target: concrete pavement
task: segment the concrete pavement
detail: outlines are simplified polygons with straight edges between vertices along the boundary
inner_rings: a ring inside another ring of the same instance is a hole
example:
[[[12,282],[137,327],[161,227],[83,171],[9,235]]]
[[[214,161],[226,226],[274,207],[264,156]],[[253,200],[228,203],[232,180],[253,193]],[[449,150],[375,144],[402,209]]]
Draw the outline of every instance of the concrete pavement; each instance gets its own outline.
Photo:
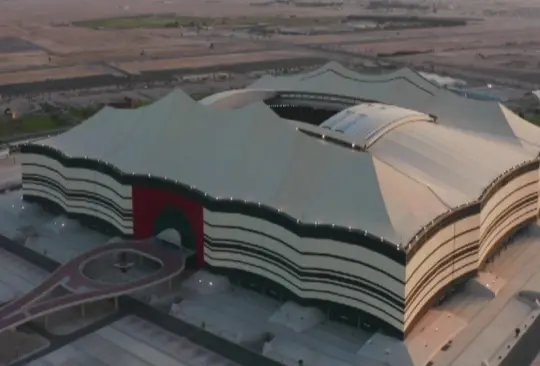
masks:
[[[167,281],[179,275],[184,270],[184,259],[180,252],[173,252],[157,246],[147,241],[138,241],[136,242],[118,242],[96,248],[79,256],[58,268],[55,272],[42,283],[29,292],[0,308],[0,332],[10,329],[34,319],[62,309],[86,303],[120,296]],[[153,259],[162,265],[161,269],[146,277],[132,282],[120,284],[101,283],[85,276],[82,272],[86,264],[92,260],[116,252],[132,252]],[[40,301],[54,289],[61,285],[74,292],[67,295],[51,299]]]
[[[523,252],[516,261],[520,269],[516,268],[517,274],[510,278],[494,299],[490,301],[480,313],[470,321],[468,327],[457,336],[450,349],[444,352],[439,352],[432,360],[435,365],[451,365],[455,366],[472,365],[480,365],[484,359],[489,359],[499,346],[505,341],[517,324],[521,323],[523,319],[517,321],[516,325],[506,324],[507,334],[499,332],[501,325],[495,320],[503,315],[504,310],[514,299],[523,286],[540,271],[540,239],[530,239],[534,240]],[[501,338],[498,342],[494,337]]]

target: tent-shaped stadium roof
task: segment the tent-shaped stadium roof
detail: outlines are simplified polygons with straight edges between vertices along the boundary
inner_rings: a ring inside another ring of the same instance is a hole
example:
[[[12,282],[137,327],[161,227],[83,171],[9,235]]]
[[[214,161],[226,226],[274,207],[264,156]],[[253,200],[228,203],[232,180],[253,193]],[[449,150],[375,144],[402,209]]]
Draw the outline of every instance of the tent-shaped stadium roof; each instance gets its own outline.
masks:
[[[307,73],[287,76],[264,76],[247,88],[254,90],[262,90],[278,92],[290,92],[321,93],[379,102],[425,113],[431,115],[436,116],[439,124],[480,134],[486,134],[500,138],[511,144],[521,144],[535,152],[540,151],[540,129],[531,130],[528,123],[515,115],[502,105],[493,101],[479,101],[465,98],[435,84],[425,78],[415,71],[405,68],[387,74],[365,75],[350,70],[335,62],[331,62],[318,69]]]
[[[180,91],[175,91],[154,104],[133,110],[120,110],[106,108],[82,124],[61,135],[44,140],[38,143],[62,152],[69,157],[84,157],[109,163],[126,173],[146,174],[175,180],[222,199],[246,200],[272,207],[307,223],[334,224],[367,231],[397,244],[403,238],[390,218],[380,186],[381,174],[386,179],[398,179],[423,191],[421,186],[366,153],[356,152],[310,137],[299,131],[291,124],[275,115],[268,107],[258,103],[237,110],[220,110],[203,106]],[[426,222],[427,214],[423,213],[419,221]]]
[[[365,149],[382,137],[387,133],[403,124],[410,122],[427,121],[432,121],[431,117],[422,113],[393,106],[376,103],[364,103],[348,108],[333,116],[321,124],[319,127],[343,133],[350,136],[354,135],[356,144],[357,142]]]
[[[394,243],[406,243],[425,225],[439,215],[462,204],[476,200],[491,182],[510,168],[536,157],[538,149],[533,152],[538,132],[534,126],[523,125],[518,117],[496,105],[507,124],[494,133],[480,129],[487,123],[479,123],[475,132],[439,122],[423,113],[389,106],[384,111],[374,106],[354,106],[349,112],[370,122],[368,130],[351,135],[340,133],[342,139],[359,146],[369,138],[365,151],[357,151],[305,134],[297,124],[280,118],[257,98],[249,98],[249,103],[236,103],[232,109],[213,108],[214,104],[224,100],[219,97],[207,98],[204,104],[196,102],[179,90],[152,104],[133,110],[104,109],[84,123],[61,135],[39,142],[69,156],[93,159],[109,163],[127,174],[147,174],[168,179],[191,186],[216,198],[241,200],[271,207],[306,223],[332,224],[365,231]],[[519,125],[531,138],[527,149],[514,133],[500,136],[507,129],[512,132],[512,123]],[[318,126],[306,128],[311,132],[338,133]],[[426,88],[437,88],[420,77]],[[226,93],[236,98],[244,92]]]

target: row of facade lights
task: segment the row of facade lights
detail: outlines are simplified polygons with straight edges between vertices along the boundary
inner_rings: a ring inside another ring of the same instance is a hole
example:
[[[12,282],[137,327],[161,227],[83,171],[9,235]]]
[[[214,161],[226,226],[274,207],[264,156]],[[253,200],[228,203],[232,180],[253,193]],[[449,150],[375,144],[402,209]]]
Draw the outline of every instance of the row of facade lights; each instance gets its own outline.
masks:
[[[120,169],[108,162],[100,159],[95,160],[100,163],[113,168],[118,171],[122,173]],[[154,177],[150,174],[146,174],[148,178],[160,179],[170,181],[171,179],[164,177]],[[274,210],[280,213],[284,213],[282,209],[263,205],[268,209]],[[352,233],[353,229],[351,226],[345,227],[341,226],[341,228],[346,229]],[[56,150],[67,158],[72,158],[72,157],[58,150]],[[189,189],[192,190],[197,190],[196,186],[190,184]],[[217,201],[221,201],[221,197],[210,197]],[[321,224],[317,221],[311,224],[317,227]],[[363,235],[367,236],[371,235],[365,230],[363,230]],[[385,242],[384,236],[379,237],[381,242]],[[85,160],[93,160],[87,156],[83,156]],[[202,192],[205,198],[209,196],[206,192]],[[257,207],[262,207],[261,202],[257,202]],[[42,144],[38,146],[50,148],[49,146]],[[336,228],[336,224],[329,224],[332,228]],[[400,250],[401,248],[401,244],[397,244],[397,249]],[[300,219],[296,219],[296,223],[300,224],[301,223]],[[229,197],[229,201],[234,201],[234,197]],[[248,201],[244,199],[242,203],[248,204]],[[178,180],[174,180],[174,183],[181,184]],[[132,172],[131,175],[134,176],[138,173]],[[354,229],[356,231],[362,232],[362,230]],[[308,224],[307,222],[302,224]]]
[[[516,169],[536,161],[538,161],[538,157],[534,159],[530,160],[514,166],[512,168],[508,169],[504,172],[495,178],[483,191],[481,197],[485,195],[489,189],[502,179],[510,172],[516,170]]]
[[[423,232],[424,233],[437,221],[441,218],[472,203],[470,201],[448,210],[438,216],[427,224],[420,228],[414,238],[416,242]],[[496,178],[492,183],[485,188],[482,195],[491,187],[511,171],[515,170],[515,169],[530,163],[535,160],[531,160],[515,166],[507,170]],[[120,170],[108,162],[99,159],[98,162],[115,168],[116,170],[121,171]],[[267,205],[267,208],[276,210],[280,213],[283,213],[282,208],[276,209]],[[399,251],[402,245],[397,243],[396,247]],[[195,190],[196,186],[189,186],[190,190]],[[159,179],[170,180],[166,177],[162,178],[155,177],[154,178]],[[319,225],[318,220],[312,224],[315,226]],[[215,200],[219,201],[221,197],[214,197]],[[410,242],[407,246],[407,251],[411,247]],[[326,139],[326,135],[321,135],[322,139]],[[352,228],[349,225],[348,230],[352,232]],[[234,201],[234,197],[230,197],[229,200]],[[335,228],[335,224],[331,224],[331,228]],[[261,207],[261,203],[257,202],[258,207]],[[380,237],[381,242],[384,242],[384,238]],[[367,236],[367,232],[364,230],[364,236]],[[355,148],[354,142],[350,147]],[[85,160],[89,159],[88,156],[84,156]],[[297,219],[296,223],[300,223],[300,219]],[[150,179],[152,174],[147,174]],[[173,181],[178,184],[178,179]],[[203,193],[206,198],[208,193]],[[247,199],[242,201],[247,204]],[[132,172],[133,177],[137,173]],[[300,130],[297,126],[296,131]],[[42,148],[46,145],[41,144]],[[69,158],[65,153],[64,155]]]
[[[421,233],[425,231],[435,223],[439,218],[459,209],[463,206],[469,205],[470,201],[455,208],[447,210],[447,211],[437,217],[428,224],[419,229],[419,230],[413,239],[418,240]],[[482,196],[494,185],[509,172],[517,168],[528,164],[537,159],[535,159],[515,166],[507,170],[500,175],[487,186],[482,193]],[[307,97],[308,99],[329,100],[339,100],[339,98],[334,97],[316,96],[299,93],[289,93],[287,94],[283,94],[283,97],[294,97],[298,96]],[[96,160],[100,163],[120,171],[121,170],[108,162],[100,160]],[[291,107],[294,105],[282,104],[280,105],[272,105],[275,107]],[[351,148],[356,149],[356,144],[351,142]],[[326,139],[326,135],[318,135],[324,140]],[[195,189],[195,186],[190,186],[191,191]],[[401,247],[401,243],[396,246],[399,250]],[[363,235],[367,236],[367,232],[365,230]],[[380,236],[381,242],[383,242],[384,238]],[[313,225],[318,226],[317,220]],[[281,213],[282,213],[282,209],[276,209]],[[410,242],[406,247],[410,249]],[[71,157],[61,152],[64,155],[69,158]],[[220,199],[219,197],[215,197],[216,201]],[[89,159],[86,155],[83,159]],[[230,201],[235,200],[231,196]],[[45,147],[44,143],[39,146]],[[257,206],[261,207],[260,201]],[[30,142],[27,142],[22,145],[26,145]],[[330,224],[334,229],[335,225]],[[52,136],[47,134],[47,138]],[[132,176],[137,173],[132,172]],[[152,174],[148,174],[149,179]],[[169,180],[166,176],[164,180]],[[176,179],[174,183],[179,183]],[[243,203],[248,203],[245,199]],[[301,221],[297,219],[297,224]],[[347,227],[351,231],[351,226]],[[300,130],[297,126],[296,131]],[[203,196],[207,197],[206,192]],[[156,178],[160,180],[164,178]],[[267,207],[273,209],[272,207]]]
[[[472,201],[474,202],[469,201],[458,206],[454,208],[449,209],[443,213],[437,216],[436,218],[426,225],[422,226],[414,237],[414,242],[420,239],[422,233],[426,232],[433,224],[441,218],[455,211],[457,211],[464,207],[478,201]],[[479,200],[486,194],[488,190],[492,187],[499,181],[505,177],[509,172],[513,171],[518,168],[524,166],[538,160],[534,159],[514,166],[512,168],[508,169],[497,177],[483,190]],[[407,249],[410,249],[411,245],[410,242],[407,246]]]
[[[326,140],[326,135],[322,134],[319,134],[315,132],[312,132],[315,134],[319,136],[322,140]],[[351,143],[350,146],[351,148],[356,150],[357,146],[357,144],[355,143]],[[304,131],[297,127],[296,126],[296,131]],[[340,142],[344,142],[346,141],[342,141]],[[308,130],[307,132],[309,132]]]

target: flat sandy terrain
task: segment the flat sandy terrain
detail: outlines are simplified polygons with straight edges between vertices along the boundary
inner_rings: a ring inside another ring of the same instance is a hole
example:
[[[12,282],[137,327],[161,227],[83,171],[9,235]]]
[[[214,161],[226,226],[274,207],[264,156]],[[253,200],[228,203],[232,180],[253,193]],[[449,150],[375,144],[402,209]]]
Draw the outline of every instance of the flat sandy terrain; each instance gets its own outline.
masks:
[[[148,0],[7,0],[3,0],[1,4],[0,24],[15,24],[21,22],[37,23],[42,24],[44,20],[57,22],[110,17],[122,17],[131,15],[174,12],[187,16],[209,16],[216,17],[246,15],[259,15],[282,16],[286,14],[306,16],[329,16],[335,14],[343,14],[357,7],[345,7],[341,9],[294,7],[283,5],[263,6],[249,6],[250,3],[261,3],[265,1],[233,0],[168,0],[164,1]]]
[[[486,76],[497,78],[497,73],[503,71],[506,78],[521,80],[526,73],[525,80],[540,83],[540,2],[533,0],[492,1],[484,0],[454,0],[438,6],[437,12],[407,13],[408,15],[433,16],[475,17],[485,19],[463,26],[422,29],[353,31],[343,34],[330,30],[323,34],[295,35],[277,35],[261,38],[239,29],[209,28],[197,32],[192,28],[126,29],[122,30],[92,29],[68,25],[75,21],[154,14],[176,13],[180,16],[225,17],[237,19],[255,17],[265,19],[288,18],[287,26],[294,26],[293,17],[342,17],[352,14],[373,14],[363,6],[369,2],[361,0],[339,7],[298,7],[293,5],[275,4],[268,6],[254,6],[257,0],[0,0],[0,84],[35,81],[101,74],[136,73],[144,71],[229,65],[238,62],[278,61],[313,56],[329,59],[350,59],[354,61],[397,52],[412,52],[417,54],[384,59],[404,64],[428,68],[435,64],[450,72],[468,70],[470,65],[485,71]],[[390,14],[404,13],[396,10]]]
[[[100,67],[80,66],[72,66],[68,67],[51,68],[44,70],[36,70],[5,73],[0,73],[0,85],[23,83],[69,78],[76,77],[87,77],[89,76],[104,75],[108,73],[104,70],[100,70]]]
[[[313,52],[301,51],[269,51],[267,52],[259,52],[215,55],[211,57],[206,56],[186,57],[175,59],[166,59],[158,60],[138,61],[118,63],[117,67],[129,73],[134,74],[145,71],[158,70],[166,70],[188,68],[195,67],[208,67],[217,65],[232,65],[242,63],[259,62],[281,60],[293,59],[301,57],[308,57],[313,56]]]

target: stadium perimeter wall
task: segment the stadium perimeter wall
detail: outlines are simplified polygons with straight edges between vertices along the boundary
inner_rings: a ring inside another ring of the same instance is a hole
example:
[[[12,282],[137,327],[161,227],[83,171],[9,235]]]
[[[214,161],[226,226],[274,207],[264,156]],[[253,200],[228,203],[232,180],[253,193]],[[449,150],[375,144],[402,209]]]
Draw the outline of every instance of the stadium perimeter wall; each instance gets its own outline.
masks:
[[[536,220],[538,214],[539,162],[535,160],[523,164],[505,173],[488,188],[479,200],[462,206],[435,220],[422,234],[407,255],[406,278],[405,333],[409,333],[425,313],[448,287],[464,278],[472,276],[482,268],[493,252],[497,250],[504,241],[517,230]]]
[[[457,280],[474,274],[505,238],[519,228],[535,219],[538,211],[538,161],[530,162],[507,173],[489,188],[480,200],[463,206],[434,221],[408,253],[362,235],[339,232],[328,227],[308,228],[265,209],[231,202],[208,200],[204,194],[193,192],[172,182],[158,182],[151,178],[122,173],[89,159],[70,158],[48,148],[29,145],[23,147],[23,189],[25,198],[43,200],[56,204],[71,215],[95,218],[113,227],[123,236],[139,238],[155,235],[169,227],[179,230],[183,243],[196,249],[198,263],[237,277],[241,273],[249,282],[249,274],[253,274],[253,287],[270,289],[279,298],[292,298],[324,308],[329,315],[355,325],[369,324],[381,327],[401,338],[410,331],[442,291]]]
[[[58,152],[28,144],[22,149],[24,198],[28,200],[48,201],[60,207],[69,214],[80,217],[91,217],[105,222],[123,236],[139,238],[155,235],[170,227],[180,232],[183,245],[191,246],[196,252],[199,264],[218,270],[252,273],[279,285],[275,289],[282,288],[278,297],[301,299],[315,303],[336,318],[357,325],[363,322],[382,327],[398,337],[402,334],[404,298],[405,253],[389,245],[368,237],[364,234],[347,231],[341,233],[324,226],[309,228],[294,220],[285,218],[275,210],[220,200],[209,200],[205,194],[199,194],[179,185],[144,177],[134,177],[130,174],[122,174],[111,168],[89,160],[63,157]]]

